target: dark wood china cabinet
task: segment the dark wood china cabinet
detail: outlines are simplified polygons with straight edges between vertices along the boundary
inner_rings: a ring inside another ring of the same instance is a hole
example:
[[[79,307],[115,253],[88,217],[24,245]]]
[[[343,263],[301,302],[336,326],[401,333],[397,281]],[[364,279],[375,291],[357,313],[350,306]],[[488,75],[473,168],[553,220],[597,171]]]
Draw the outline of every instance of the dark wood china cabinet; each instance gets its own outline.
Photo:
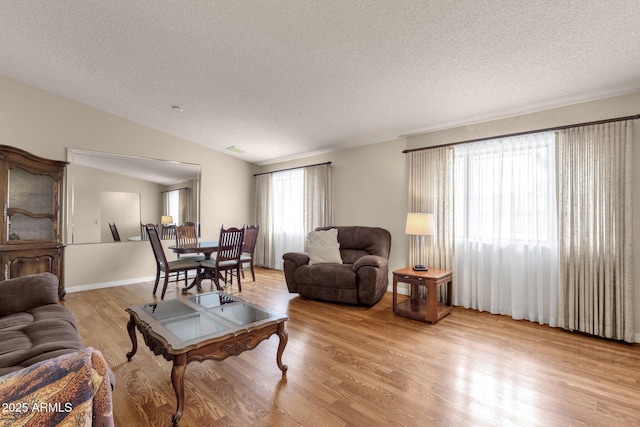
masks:
[[[3,280],[41,272],[51,272],[60,278],[59,295],[62,300],[65,294],[64,283],[64,245],[62,241],[63,190],[65,169],[68,162],[45,159],[15,147],[0,145],[0,185],[2,193],[3,222],[0,231],[0,257],[2,269],[0,277]]]

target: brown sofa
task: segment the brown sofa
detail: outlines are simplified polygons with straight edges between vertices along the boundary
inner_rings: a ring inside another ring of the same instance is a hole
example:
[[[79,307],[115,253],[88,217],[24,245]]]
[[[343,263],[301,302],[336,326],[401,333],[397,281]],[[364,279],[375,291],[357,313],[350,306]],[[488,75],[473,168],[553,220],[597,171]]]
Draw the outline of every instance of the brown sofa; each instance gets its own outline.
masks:
[[[0,281],[0,343],[0,376],[24,368],[44,360],[85,349],[78,332],[75,318],[69,310],[58,303],[58,278],[50,273],[42,273]]]
[[[391,235],[387,230],[377,227],[355,226],[338,226],[334,227],[319,227],[316,231],[337,228],[340,255],[343,264],[331,263],[309,264],[310,256],[306,253],[287,253],[283,255],[285,278],[289,292],[296,293],[308,298],[334,302],[371,306],[377,303],[387,291],[388,283],[388,261],[391,243]]]
[[[0,425],[80,425],[113,426],[111,391],[115,382],[115,377],[100,352],[84,346],[79,335],[75,318],[69,310],[58,303],[58,278],[50,273],[40,273],[7,280],[0,282],[0,401],[11,403],[0,415]]]

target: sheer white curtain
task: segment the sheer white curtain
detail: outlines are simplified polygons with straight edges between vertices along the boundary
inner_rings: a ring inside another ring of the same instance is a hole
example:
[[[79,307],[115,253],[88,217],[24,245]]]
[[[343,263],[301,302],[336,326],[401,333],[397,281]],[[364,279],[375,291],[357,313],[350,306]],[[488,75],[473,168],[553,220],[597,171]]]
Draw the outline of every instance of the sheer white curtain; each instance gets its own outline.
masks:
[[[272,174],[273,214],[273,241],[275,257],[274,268],[283,269],[282,254],[292,251],[302,251],[304,247],[305,232],[304,223],[304,169],[293,169]]]
[[[460,145],[455,147],[455,251],[454,274],[456,285],[455,304],[471,308],[557,326],[557,300],[558,270],[555,180],[554,133],[548,132]]]
[[[632,210],[631,173],[632,121],[622,121],[569,129],[560,132],[558,138],[558,195],[561,224],[560,241],[560,263],[559,326],[569,329],[630,342],[634,342],[632,255]]]
[[[181,223],[180,196],[179,190],[170,190],[162,193],[162,199],[163,211],[162,215],[167,215],[172,217],[173,223],[177,224]]]
[[[187,221],[192,221],[191,200],[191,190],[187,187],[178,189],[165,191],[161,193],[162,215],[166,215],[171,216],[174,224],[181,224]]]
[[[333,208],[332,203],[332,170],[328,164],[323,164],[260,175],[256,177],[256,221],[261,226],[255,252],[256,264],[272,268],[283,269],[282,255],[287,252],[303,252],[306,234],[316,227],[331,225]]]

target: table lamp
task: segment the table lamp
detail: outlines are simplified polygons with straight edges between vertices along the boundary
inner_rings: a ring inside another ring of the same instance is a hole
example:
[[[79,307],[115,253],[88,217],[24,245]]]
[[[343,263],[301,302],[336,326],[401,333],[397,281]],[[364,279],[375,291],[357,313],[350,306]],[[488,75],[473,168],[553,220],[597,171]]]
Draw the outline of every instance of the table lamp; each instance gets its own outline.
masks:
[[[164,225],[171,224],[173,223],[173,219],[172,216],[167,216],[163,215],[161,218],[161,224]]]
[[[427,267],[423,264],[423,257],[424,235],[432,235],[433,221],[433,214],[429,213],[408,213],[407,218],[405,232],[406,234],[419,236],[418,249],[418,264],[413,267],[413,270],[418,271],[427,271]]]

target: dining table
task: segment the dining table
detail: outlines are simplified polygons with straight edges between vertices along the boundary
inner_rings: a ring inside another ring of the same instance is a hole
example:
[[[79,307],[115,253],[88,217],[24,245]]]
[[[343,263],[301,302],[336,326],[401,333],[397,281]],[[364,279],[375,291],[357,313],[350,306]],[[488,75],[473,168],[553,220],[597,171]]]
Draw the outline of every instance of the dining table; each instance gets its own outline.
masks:
[[[196,243],[168,246],[175,253],[179,255],[188,254],[203,254],[205,260],[211,259],[213,253],[218,251],[218,241],[200,241]],[[191,283],[182,289],[183,294],[196,285],[198,290],[201,290],[201,285],[202,279],[212,279],[210,269],[205,268],[203,272],[199,272]]]

